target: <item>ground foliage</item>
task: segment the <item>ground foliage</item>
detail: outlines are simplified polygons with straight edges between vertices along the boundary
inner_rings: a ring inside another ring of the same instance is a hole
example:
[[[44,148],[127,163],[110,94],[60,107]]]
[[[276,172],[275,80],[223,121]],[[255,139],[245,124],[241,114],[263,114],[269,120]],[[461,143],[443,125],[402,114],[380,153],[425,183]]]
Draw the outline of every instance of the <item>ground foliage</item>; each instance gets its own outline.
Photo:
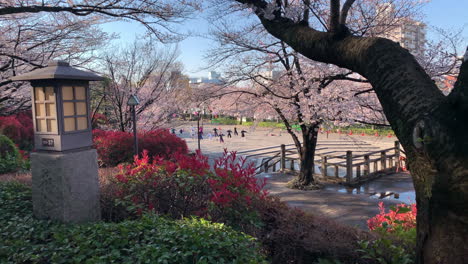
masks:
[[[154,158],[151,163],[146,155],[131,164],[121,166],[113,181],[103,187],[103,206],[103,214],[109,221],[119,221],[124,218],[137,218],[146,211],[164,214],[176,219],[190,215],[196,215],[218,222],[225,223],[258,238],[273,263],[311,263],[321,258],[332,258],[348,263],[373,263],[373,261],[360,259],[361,253],[357,252],[358,248],[356,241],[373,238],[369,233],[350,227],[344,226],[328,219],[307,214],[298,209],[294,209],[272,196],[265,194],[258,183],[252,166],[239,161],[234,152],[225,152],[224,156],[215,161],[215,167],[210,170],[206,157],[198,153],[192,156],[180,155],[168,160]]]
[[[254,238],[235,231],[229,227],[222,224],[216,224],[200,218],[193,218],[174,221],[152,214],[145,214],[137,220],[127,220],[117,223],[109,223],[103,222],[79,225],[66,225],[43,220],[37,220],[32,217],[32,211],[31,192],[29,188],[17,183],[0,183],[0,263],[7,263],[266,263]]]

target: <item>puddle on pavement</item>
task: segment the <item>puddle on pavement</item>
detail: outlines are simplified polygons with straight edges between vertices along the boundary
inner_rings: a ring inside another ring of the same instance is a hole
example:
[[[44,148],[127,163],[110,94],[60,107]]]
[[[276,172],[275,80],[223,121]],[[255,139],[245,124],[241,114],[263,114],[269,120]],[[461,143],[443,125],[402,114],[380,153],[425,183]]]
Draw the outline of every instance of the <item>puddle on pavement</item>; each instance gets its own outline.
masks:
[[[352,194],[353,195],[365,195],[370,198],[379,199],[388,199],[397,200],[406,203],[415,203],[415,193],[412,189],[412,185],[408,185],[407,188],[403,188],[400,186],[397,190],[393,190],[389,189],[387,190],[379,188],[377,189],[371,186],[373,184],[367,184],[362,186],[354,188],[337,185],[329,186],[325,188],[327,190],[336,191],[340,193]]]

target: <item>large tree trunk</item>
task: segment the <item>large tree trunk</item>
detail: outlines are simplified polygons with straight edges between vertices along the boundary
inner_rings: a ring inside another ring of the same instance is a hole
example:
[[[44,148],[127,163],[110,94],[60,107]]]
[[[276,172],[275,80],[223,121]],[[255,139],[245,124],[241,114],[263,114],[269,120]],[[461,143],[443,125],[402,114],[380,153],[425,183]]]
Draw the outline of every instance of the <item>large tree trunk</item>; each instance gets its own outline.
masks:
[[[314,163],[315,151],[317,143],[318,129],[318,125],[313,125],[311,126],[307,126],[306,129],[302,129],[302,136],[303,138],[302,147],[300,151],[300,170],[299,174],[297,178],[297,183],[302,186],[312,185],[315,181],[313,176],[315,169],[314,170],[315,165]]]
[[[468,133],[468,84],[466,80],[454,88],[449,96],[445,97],[409,52],[396,43],[386,39],[351,36],[344,31],[337,34],[316,31],[304,23],[297,23],[276,13],[274,19],[264,17],[263,10],[267,5],[262,1],[237,1],[253,3],[258,7],[255,11],[268,31],[308,58],[325,63],[330,63],[358,72],[370,81],[382,105],[385,114],[406,152],[416,192],[418,215],[417,263],[445,263],[449,264],[468,263],[468,250],[466,241],[468,237]]]

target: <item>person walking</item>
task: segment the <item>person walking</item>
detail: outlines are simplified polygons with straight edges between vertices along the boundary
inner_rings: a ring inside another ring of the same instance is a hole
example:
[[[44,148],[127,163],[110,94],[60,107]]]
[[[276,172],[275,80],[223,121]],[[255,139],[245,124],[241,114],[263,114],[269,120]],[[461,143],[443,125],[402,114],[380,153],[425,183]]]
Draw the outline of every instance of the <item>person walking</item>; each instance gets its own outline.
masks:
[[[176,134],[176,129],[174,128],[171,129],[172,134],[176,135],[174,134]]]
[[[232,138],[232,134],[231,136],[232,130],[227,130],[227,136],[228,138]]]
[[[241,137],[242,137],[245,142],[246,140],[246,136],[244,135],[248,132],[244,130],[243,130],[241,132]]]
[[[215,138],[216,137],[218,136],[218,130],[215,126],[215,128],[213,128]]]
[[[224,137],[223,139],[224,134],[219,134],[219,140],[221,144],[224,144]]]
[[[237,136],[238,136],[238,132],[236,127],[234,127],[234,135]]]

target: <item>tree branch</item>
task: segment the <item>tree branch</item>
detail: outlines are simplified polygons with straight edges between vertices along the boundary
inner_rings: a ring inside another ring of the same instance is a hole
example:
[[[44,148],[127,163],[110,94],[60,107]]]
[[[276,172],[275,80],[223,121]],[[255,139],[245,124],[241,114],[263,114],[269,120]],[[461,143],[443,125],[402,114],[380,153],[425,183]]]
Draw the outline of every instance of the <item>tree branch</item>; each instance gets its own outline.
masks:
[[[329,31],[333,33],[338,33],[340,28],[340,0],[330,0],[330,8],[329,27]]]
[[[345,0],[347,1],[343,4],[343,8],[342,8],[339,22],[341,25],[345,25],[348,14],[351,7],[355,1],[356,0]]]

